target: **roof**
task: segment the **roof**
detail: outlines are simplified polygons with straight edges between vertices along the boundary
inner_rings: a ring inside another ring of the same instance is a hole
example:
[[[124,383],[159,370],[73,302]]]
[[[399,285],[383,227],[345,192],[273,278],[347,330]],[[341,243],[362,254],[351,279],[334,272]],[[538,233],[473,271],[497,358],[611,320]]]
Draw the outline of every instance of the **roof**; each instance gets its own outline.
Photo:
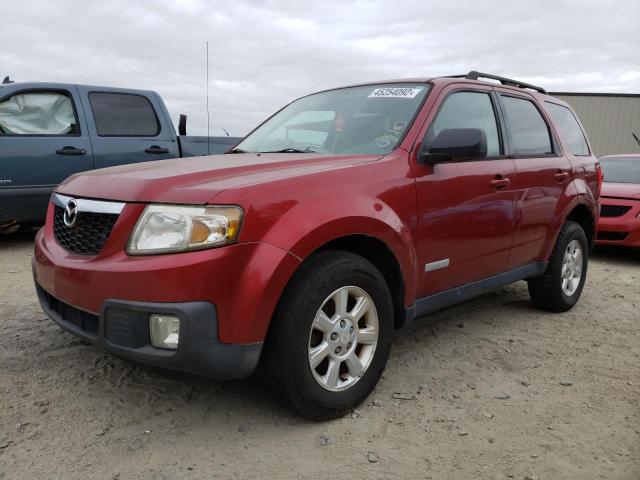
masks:
[[[67,83],[36,81],[28,81],[26,82],[14,82],[6,84],[0,84],[0,87],[12,88],[11,87],[50,89],[67,89],[71,87],[81,87],[90,90],[107,90],[111,92],[132,93],[142,93],[147,94],[154,93],[150,90],[121,87],[102,86]]]
[[[549,95],[544,88],[540,87],[516,80],[491,74],[482,73],[475,71],[471,71],[467,74],[431,77],[419,77],[396,79],[391,79],[371,81],[331,88],[318,92],[314,92],[310,95],[339,89],[373,85],[407,83],[432,83],[436,82],[449,83],[456,81],[461,81],[489,86],[499,86],[517,91],[528,90],[530,94],[545,96]],[[499,84],[494,81],[479,80],[482,78],[486,78],[490,80],[498,80]]]
[[[640,98],[640,93],[609,93],[587,92],[549,92],[549,95],[556,96],[556,95],[567,96],[593,97],[627,97]]]
[[[601,159],[606,158],[609,159],[618,159],[631,158],[640,159],[640,153],[636,153],[638,154],[625,154],[605,155],[598,158]]]

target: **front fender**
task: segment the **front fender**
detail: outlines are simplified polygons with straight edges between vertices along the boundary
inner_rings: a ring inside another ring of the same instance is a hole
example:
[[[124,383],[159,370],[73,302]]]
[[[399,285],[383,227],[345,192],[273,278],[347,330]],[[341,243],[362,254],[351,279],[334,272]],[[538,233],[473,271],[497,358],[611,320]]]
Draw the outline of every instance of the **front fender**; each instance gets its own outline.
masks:
[[[300,203],[291,208],[278,219],[265,234],[264,241],[290,252],[302,261],[319,248],[333,240],[352,235],[363,235],[375,238],[383,242],[394,255],[399,264],[405,287],[405,305],[412,305],[415,295],[416,275],[415,277],[416,254],[412,230],[391,207],[379,198],[374,198],[361,194],[355,194],[345,198],[328,198],[320,205],[316,202],[308,204]]]

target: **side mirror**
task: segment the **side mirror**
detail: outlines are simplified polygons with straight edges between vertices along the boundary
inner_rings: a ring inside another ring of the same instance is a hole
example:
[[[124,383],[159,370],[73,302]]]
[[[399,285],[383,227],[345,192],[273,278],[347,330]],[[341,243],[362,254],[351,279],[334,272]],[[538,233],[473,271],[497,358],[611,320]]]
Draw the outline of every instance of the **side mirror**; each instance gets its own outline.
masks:
[[[430,145],[424,145],[420,155],[421,162],[433,165],[433,164],[454,161],[475,160],[487,157],[487,145],[486,136],[483,130],[471,128],[462,128],[460,129],[445,129],[440,132]]]
[[[186,131],[187,115],[181,114],[180,113],[179,119],[178,132],[180,136],[186,136]]]

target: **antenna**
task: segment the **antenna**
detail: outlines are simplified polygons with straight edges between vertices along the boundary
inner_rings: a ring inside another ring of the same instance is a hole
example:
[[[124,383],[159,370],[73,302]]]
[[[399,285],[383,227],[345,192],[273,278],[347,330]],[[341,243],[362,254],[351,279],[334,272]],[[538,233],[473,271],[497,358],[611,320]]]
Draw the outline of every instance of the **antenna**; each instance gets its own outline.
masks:
[[[206,100],[207,122],[207,155],[210,155],[210,124],[209,101],[209,43],[207,40],[206,45]]]
[[[224,131],[228,138],[230,136],[227,130],[222,127],[223,132]]]
[[[640,139],[633,131],[632,134],[634,138],[640,147]]]

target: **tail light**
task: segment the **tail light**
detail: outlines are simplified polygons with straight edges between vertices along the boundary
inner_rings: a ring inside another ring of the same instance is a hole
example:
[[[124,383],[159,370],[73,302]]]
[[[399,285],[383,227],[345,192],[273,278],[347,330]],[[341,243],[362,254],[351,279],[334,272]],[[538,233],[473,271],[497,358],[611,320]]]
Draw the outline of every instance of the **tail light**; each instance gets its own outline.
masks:
[[[598,197],[600,196],[603,180],[604,182],[604,177],[603,172],[601,166],[599,162],[596,163],[597,179],[597,189]]]

